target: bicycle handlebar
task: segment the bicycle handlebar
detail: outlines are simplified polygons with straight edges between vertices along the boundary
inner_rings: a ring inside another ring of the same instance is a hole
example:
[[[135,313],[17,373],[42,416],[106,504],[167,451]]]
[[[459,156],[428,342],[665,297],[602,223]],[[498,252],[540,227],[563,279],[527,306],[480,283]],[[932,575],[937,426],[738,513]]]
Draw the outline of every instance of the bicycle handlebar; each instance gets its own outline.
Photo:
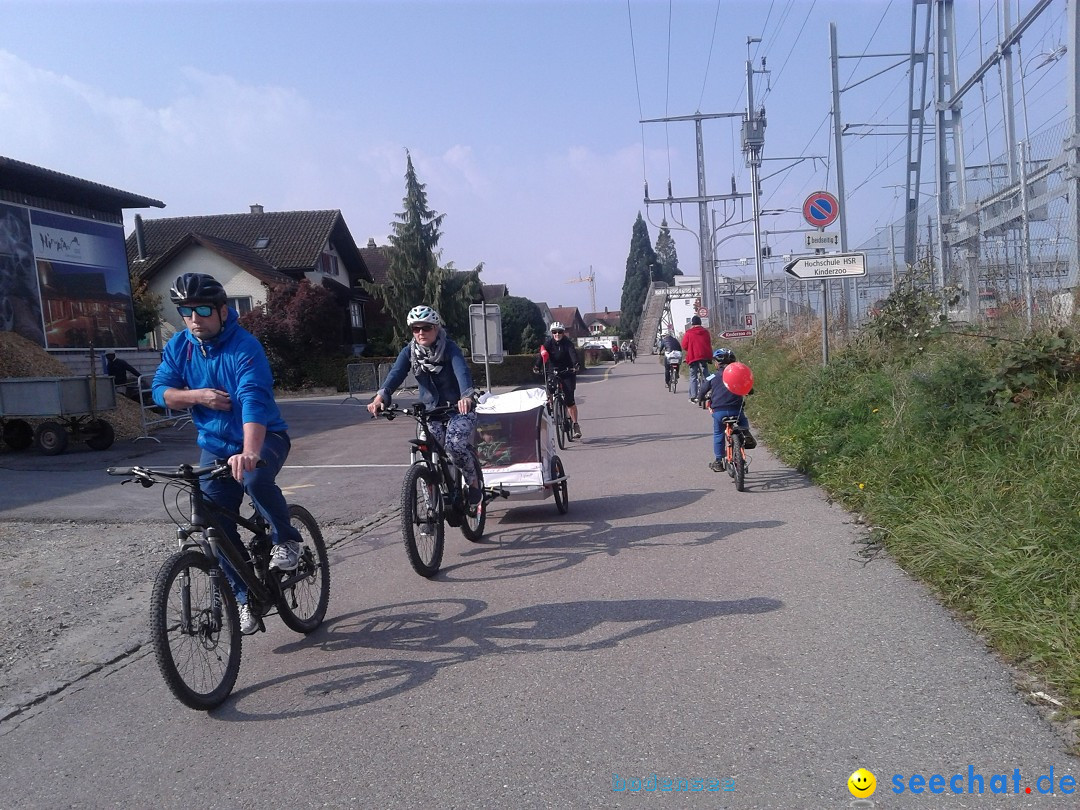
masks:
[[[147,488],[161,479],[176,480],[194,483],[205,477],[213,479],[231,475],[231,469],[227,461],[222,459],[216,459],[213,464],[203,465],[182,464],[177,467],[159,468],[136,466],[120,468],[110,467],[106,469],[106,473],[111,476],[121,476],[130,477]],[[265,460],[260,459],[255,466],[262,466],[266,464]]]

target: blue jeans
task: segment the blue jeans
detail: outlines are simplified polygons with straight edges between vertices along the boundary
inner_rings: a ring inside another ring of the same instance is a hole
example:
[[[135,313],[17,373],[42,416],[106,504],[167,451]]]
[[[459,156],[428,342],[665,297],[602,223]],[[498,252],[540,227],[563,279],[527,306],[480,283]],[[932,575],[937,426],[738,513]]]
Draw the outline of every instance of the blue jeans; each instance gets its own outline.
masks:
[[[256,508],[270,524],[272,542],[277,545],[284,540],[301,541],[299,534],[291,525],[286,499],[275,481],[290,451],[291,443],[286,433],[267,432],[260,455],[265,465],[244,474],[243,484],[230,477],[202,481],[201,488],[204,494],[218,505],[239,513],[245,493],[251,498]],[[225,559],[221,559],[221,566],[235,593],[239,604],[247,604],[247,587]],[[236,524],[220,517],[216,517],[228,540],[241,555],[246,555]],[[200,466],[215,462],[216,455],[202,450]]]
[[[714,459],[721,459],[725,457],[724,446],[724,439],[725,427],[722,420],[724,417],[739,416],[738,427],[744,430],[749,430],[749,422],[743,411],[723,410],[714,410],[712,414],[714,425],[714,433],[713,437],[714,449]]]
[[[700,382],[703,382],[708,375],[708,362],[703,360],[691,362],[689,365],[690,383],[689,397],[694,399],[698,398],[699,382],[698,370],[700,370]]]

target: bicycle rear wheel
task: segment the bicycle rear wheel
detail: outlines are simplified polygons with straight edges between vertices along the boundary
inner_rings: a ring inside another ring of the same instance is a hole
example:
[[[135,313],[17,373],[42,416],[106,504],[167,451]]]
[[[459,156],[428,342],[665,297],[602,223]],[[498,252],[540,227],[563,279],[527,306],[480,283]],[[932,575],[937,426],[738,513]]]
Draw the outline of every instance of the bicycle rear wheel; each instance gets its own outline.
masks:
[[[562,480],[552,484],[552,488],[557,509],[560,514],[566,514],[568,510],[568,487],[565,478],[565,472],[560,458],[556,455],[550,459],[551,479],[554,482],[561,478]]]
[[[159,669],[170,690],[179,701],[193,709],[208,710],[219,706],[230,694],[238,675],[241,658],[241,637],[237,604],[231,587],[215,561],[209,560],[200,550],[188,549],[172,555],[158,572],[151,596],[150,633]]]
[[[293,631],[306,634],[316,629],[323,621],[328,606],[330,581],[328,557],[324,540],[319,526],[308,510],[301,506],[289,504],[290,524],[299,532],[303,546],[297,570],[289,572],[277,572],[283,583],[301,578],[278,590],[277,606],[283,622]]]
[[[436,474],[423,464],[415,464],[408,469],[403,482],[401,501],[401,522],[403,539],[410,564],[416,573],[428,578],[432,577],[439,571],[444,548],[444,503]]]
[[[745,490],[746,460],[743,446],[743,439],[740,433],[735,433],[732,437],[733,475],[737,491],[742,492]]]
[[[463,472],[460,477],[463,502],[465,504],[466,512],[465,518],[461,525],[462,534],[471,542],[479,542],[482,538],[486,523],[486,501],[482,499],[480,503],[475,505],[468,504],[468,485]],[[479,488],[483,491],[484,485],[483,474],[479,459],[475,451],[470,450],[477,473]]]

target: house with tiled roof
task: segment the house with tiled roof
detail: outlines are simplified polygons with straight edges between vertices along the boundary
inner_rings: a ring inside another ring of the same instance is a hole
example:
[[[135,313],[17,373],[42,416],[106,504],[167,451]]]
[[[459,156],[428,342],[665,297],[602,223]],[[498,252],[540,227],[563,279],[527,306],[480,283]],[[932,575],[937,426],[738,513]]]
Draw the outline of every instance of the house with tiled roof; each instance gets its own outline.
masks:
[[[603,312],[587,313],[582,317],[591,335],[597,335],[609,330],[618,330],[620,323],[621,315],[621,311],[616,311],[612,312],[605,308]]]
[[[507,285],[502,283],[494,283],[492,284],[482,284],[482,292],[484,301],[488,303],[498,303],[499,299],[505,298],[510,294]]]
[[[328,290],[340,306],[340,323],[331,326],[339,331],[342,349],[359,352],[367,339],[365,307],[370,300],[359,283],[373,278],[339,210],[266,212],[261,205],[252,205],[248,213],[185,217],[145,220],[135,218],[135,229],[126,242],[128,259],[133,275],[168,303],[170,286],[177,276],[187,272],[209,273],[220,281],[228,294],[230,306],[243,314],[266,302],[268,288],[294,285],[305,279]],[[157,337],[162,343],[184,325],[173,307],[166,305],[163,312],[166,323]]]
[[[558,321],[562,323],[566,329],[567,335],[570,339],[575,341],[589,335],[589,331],[577,307],[559,307],[550,308],[552,319],[548,323],[549,327],[551,322]]]

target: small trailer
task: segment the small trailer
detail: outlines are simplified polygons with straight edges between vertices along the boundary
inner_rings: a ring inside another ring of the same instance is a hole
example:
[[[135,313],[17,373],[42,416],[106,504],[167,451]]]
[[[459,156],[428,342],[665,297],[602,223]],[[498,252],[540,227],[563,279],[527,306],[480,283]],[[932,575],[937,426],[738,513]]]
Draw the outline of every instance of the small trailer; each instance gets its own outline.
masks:
[[[553,496],[559,514],[568,512],[568,480],[561,460],[555,451],[555,432],[546,391],[540,387],[483,397],[477,407],[477,452],[483,471],[485,488],[496,490],[506,497],[542,500]]]
[[[14,450],[23,450],[36,443],[41,452],[47,455],[55,455],[63,452],[69,444],[69,437],[76,441],[84,441],[92,450],[104,450],[112,445],[115,437],[112,425],[97,414],[116,408],[116,394],[111,377],[75,377],[8,378],[0,380],[0,429],[4,444]],[[32,428],[27,418],[44,419],[36,428]]]

